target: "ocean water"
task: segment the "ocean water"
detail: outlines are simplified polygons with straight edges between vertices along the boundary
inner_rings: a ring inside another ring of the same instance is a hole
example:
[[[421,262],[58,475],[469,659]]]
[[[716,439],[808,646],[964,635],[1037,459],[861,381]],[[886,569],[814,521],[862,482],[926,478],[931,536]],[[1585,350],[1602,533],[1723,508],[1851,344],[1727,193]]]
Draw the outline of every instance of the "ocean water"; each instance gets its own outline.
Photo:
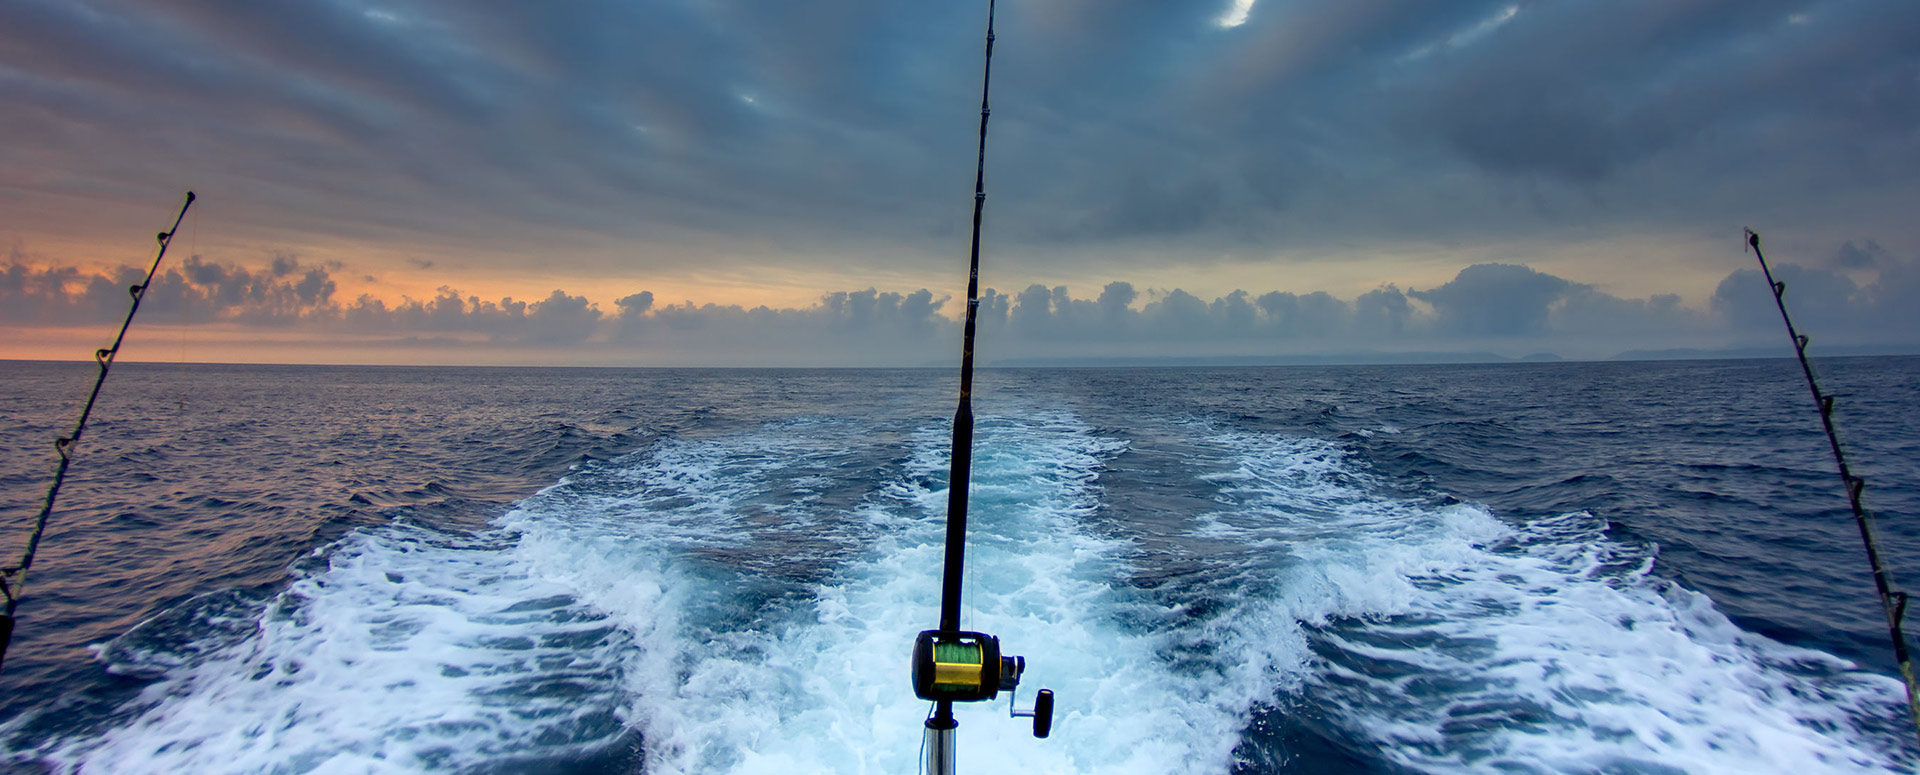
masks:
[[[0,683],[0,761],[9,771],[115,773],[915,773],[926,706],[911,695],[907,658],[913,634],[935,623],[954,374],[945,370],[803,371],[300,367],[123,364],[109,382],[37,564]],[[1280,368],[991,370],[982,372],[964,626],[996,633],[1030,664],[1019,701],[1045,686],[1058,695],[1053,737],[1037,741],[997,703],[960,707],[960,770],[1035,773],[1910,773],[1920,762],[1859,541],[1794,362],[1758,361]],[[1920,358],[1822,360],[1894,569],[1920,580]],[[92,365],[0,362],[0,545],[14,553],[52,469],[51,438],[73,420]]]

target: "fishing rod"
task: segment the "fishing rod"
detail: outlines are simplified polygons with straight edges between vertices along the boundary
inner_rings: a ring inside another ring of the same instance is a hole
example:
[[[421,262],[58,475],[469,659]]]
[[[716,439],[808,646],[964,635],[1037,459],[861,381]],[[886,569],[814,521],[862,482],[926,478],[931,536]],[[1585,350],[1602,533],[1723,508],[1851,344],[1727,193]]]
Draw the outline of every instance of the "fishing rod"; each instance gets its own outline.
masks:
[[[1033,718],[1033,735],[1043,739],[1050,734],[1054,694],[1045,688],[1039,691],[1034,708],[1022,712],[1012,698],[1026,665],[1024,657],[1003,655],[997,636],[960,629],[965,538],[974,422],[971,401],[978,295],[980,233],[985,199],[984,168],[994,34],[994,0],[989,0],[976,172],[969,273],[958,406],[954,416],[939,628],[920,632],[915,640],[912,662],[912,681],[917,697],[935,703],[924,725],[925,770],[933,775],[953,775],[957,722],[952,713],[954,702],[992,701],[1001,690],[1010,693],[1010,716]]]
[[[1820,412],[1822,424],[1844,485],[1855,520],[1863,541],[1880,601],[1887,620],[1896,660],[1905,684],[1910,715],[1915,725],[1916,735],[1920,735],[1920,691],[1902,625],[1909,599],[1908,593],[1897,589],[1890,572],[1883,563],[1877,541],[1873,517],[1864,502],[1865,479],[1853,474],[1843,451],[1833,418],[1836,395],[1821,391],[1807,354],[1809,337],[1797,331],[1784,302],[1785,283],[1774,278],[1761,250],[1760,236],[1751,229],[1745,229],[1747,247],[1753,252],[1763,271],[1794,347],[1806,382]]]
[[[80,441],[102,388],[134,317],[181,222],[197,197],[189,190],[171,229],[157,234],[158,252],[144,281],[129,287],[131,306],[112,345],[95,351],[94,357],[99,368],[95,383],[72,432],[55,439],[54,446],[59,459],[56,470],[21,557],[17,563],[0,569],[0,592],[5,598],[4,614],[0,614],[0,664],[4,664],[4,657],[15,627],[15,614],[25,590],[26,575],[33,561],[52,512],[61,486],[69,469],[73,448]]]

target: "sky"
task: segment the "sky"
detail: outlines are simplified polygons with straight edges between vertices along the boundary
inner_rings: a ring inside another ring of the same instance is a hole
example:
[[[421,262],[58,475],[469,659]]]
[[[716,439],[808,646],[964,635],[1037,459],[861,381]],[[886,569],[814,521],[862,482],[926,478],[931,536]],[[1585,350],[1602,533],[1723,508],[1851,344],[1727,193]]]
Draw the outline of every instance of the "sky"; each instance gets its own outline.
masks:
[[[551,4],[487,0],[7,0],[0,20],[0,358],[83,359],[109,341],[186,190],[197,192],[121,357],[157,361],[683,366],[921,366],[958,362],[977,137],[986,4],[940,0],[581,0]],[[1785,336],[1741,231],[1759,230],[1798,320],[1819,346],[1920,353],[1920,5],[1904,0],[1002,0],[998,7],[983,230],[980,358],[990,364],[1157,358],[1395,357],[1409,353],[1555,354],[1570,358],[1784,346]]]

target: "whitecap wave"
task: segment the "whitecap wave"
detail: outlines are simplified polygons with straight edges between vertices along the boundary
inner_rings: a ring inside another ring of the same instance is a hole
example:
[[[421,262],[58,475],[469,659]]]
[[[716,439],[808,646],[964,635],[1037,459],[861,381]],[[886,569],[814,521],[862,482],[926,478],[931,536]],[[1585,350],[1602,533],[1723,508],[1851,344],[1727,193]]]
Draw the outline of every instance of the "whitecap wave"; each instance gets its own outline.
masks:
[[[1384,759],[1425,772],[1886,772],[1911,770],[1912,754],[1895,735],[1904,702],[1898,682],[1818,651],[1792,647],[1738,628],[1701,595],[1653,574],[1654,553],[1608,539],[1603,521],[1581,512],[1514,527],[1474,505],[1391,498],[1338,445],[1316,440],[1231,432],[1216,437],[1236,462],[1214,478],[1236,507],[1210,516],[1206,533],[1267,549],[1259,575],[1272,586],[1248,598],[1231,618],[1241,622],[1258,615],[1305,623],[1316,654],[1305,693],[1308,701],[1375,745]]]
[[[269,605],[251,636],[210,652],[181,654],[109,645],[101,650],[115,671],[163,675],[134,702],[124,723],[93,737],[53,744],[40,754],[60,771],[132,773],[223,772],[406,772],[454,770],[515,759],[560,760],[604,745],[623,734],[618,676],[630,643],[626,635],[560,585],[531,576],[515,562],[501,535],[463,536],[400,524],[350,535],[326,551],[321,567],[299,573],[288,589]]]

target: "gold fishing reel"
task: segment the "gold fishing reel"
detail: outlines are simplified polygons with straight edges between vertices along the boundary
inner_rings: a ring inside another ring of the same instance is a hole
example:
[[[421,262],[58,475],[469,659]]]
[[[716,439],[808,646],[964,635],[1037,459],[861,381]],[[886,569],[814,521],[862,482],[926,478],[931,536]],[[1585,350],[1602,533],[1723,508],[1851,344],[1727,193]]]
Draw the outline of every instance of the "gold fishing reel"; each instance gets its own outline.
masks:
[[[998,637],[979,632],[927,630],[919,633],[915,641],[912,665],[912,678],[916,695],[922,699],[937,702],[973,702],[994,700],[1001,691],[1008,691],[1011,717],[1032,717],[1034,737],[1044,738],[1050,735],[1054,697],[1051,690],[1041,688],[1031,709],[1019,710],[1014,696],[1025,668],[1025,657],[1002,655]]]

